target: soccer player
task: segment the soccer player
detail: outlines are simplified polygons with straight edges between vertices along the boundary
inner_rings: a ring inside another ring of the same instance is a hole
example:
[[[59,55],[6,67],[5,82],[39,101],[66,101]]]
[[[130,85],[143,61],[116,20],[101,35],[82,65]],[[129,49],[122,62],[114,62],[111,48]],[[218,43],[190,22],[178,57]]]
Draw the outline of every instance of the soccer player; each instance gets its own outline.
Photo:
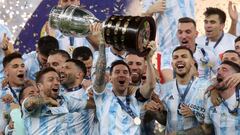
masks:
[[[188,129],[196,127],[203,121],[204,117],[204,94],[207,89],[209,85],[209,81],[202,79],[194,77],[190,71],[194,63],[193,55],[190,49],[183,46],[178,46],[180,47],[175,48],[172,54],[172,65],[173,69],[176,74],[176,78],[175,79],[164,84],[161,87],[160,94],[159,92],[160,100],[165,104],[165,108],[167,112],[167,117],[166,134],[175,134],[173,133],[183,132]]]
[[[222,53],[226,51],[227,50],[234,50],[234,41],[236,37],[228,33],[225,33],[223,30],[225,26],[226,16],[225,12],[218,8],[208,7],[204,13],[205,17],[204,23],[205,35],[198,38],[196,42],[203,45],[213,47],[217,55],[218,56],[220,57]]]
[[[29,53],[23,55],[23,59],[27,69],[27,75],[28,79],[35,80],[36,73],[42,69],[42,68],[46,67],[47,63],[47,59],[49,55],[50,52],[54,50],[58,50],[59,49],[59,45],[57,39],[51,36],[44,36],[39,39],[38,44],[36,48],[36,51],[33,51]]]
[[[156,81],[154,76],[151,75],[155,73],[154,72],[152,65],[150,61],[152,57],[154,51],[153,50],[146,56],[147,62],[147,79],[145,84],[141,87],[133,91],[129,89],[129,85],[131,73],[129,66],[122,60],[114,61],[110,69],[110,81],[112,84],[112,89],[105,89],[106,83],[105,78],[106,61],[105,46],[102,42],[99,46],[99,55],[96,68],[96,73],[92,88],[94,92],[94,100],[96,105],[96,109],[97,117],[100,123],[100,135],[111,134],[140,134],[140,126],[141,122],[140,118],[141,110],[144,102],[150,97],[152,92],[155,87]],[[151,46],[148,47],[152,48]]]
[[[25,128],[26,130],[26,134],[32,134],[47,135],[57,134],[61,135],[70,134],[72,133],[68,130],[69,123],[68,122],[69,118],[68,117],[68,113],[76,112],[86,107],[87,101],[87,93],[80,91],[75,91],[75,93],[70,95],[59,95],[60,78],[56,70],[50,67],[48,67],[38,72],[36,78],[36,82],[38,87],[40,91],[40,96],[35,96],[29,97],[24,100],[22,104],[23,115]]]
[[[196,22],[191,18],[187,17],[183,17],[178,20],[177,36],[180,44],[180,46],[184,46],[190,49],[193,53],[194,59],[196,60],[198,67],[198,72],[199,78],[211,79],[211,77],[212,77],[216,74],[218,65],[219,65],[220,61],[219,57],[216,55],[214,51],[211,47],[199,44],[195,44],[197,43],[195,41],[198,34],[198,32],[196,26]],[[161,69],[171,69],[171,52],[170,54],[168,50],[164,51],[162,58],[162,65]]]
[[[3,64],[5,76],[7,80],[7,85],[0,90],[0,131],[3,132],[8,122],[5,116],[10,113],[10,103],[5,103],[3,100],[4,97],[8,95],[12,95],[10,96],[13,97],[13,102],[18,103],[19,103],[19,94],[26,79],[26,70],[25,65],[23,62],[22,55],[16,52],[13,53],[8,55],[4,57],[3,62]]]
[[[214,106],[210,99],[210,98],[211,97],[207,98],[206,109],[205,115],[204,124],[195,129],[195,131],[200,132],[204,131],[205,134],[209,135],[213,133],[213,131],[214,131],[216,135],[225,135],[227,134],[236,135],[240,134],[239,123],[240,119],[239,110],[240,100],[240,96],[239,91],[240,93],[239,85],[238,85],[234,87],[229,87],[222,83],[221,82],[229,76],[240,72],[240,68],[239,65],[233,62],[229,61],[223,61],[218,70],[217,78],[217,82],[215,86],[217,90],[220,97],[221,102],[219,106]]]

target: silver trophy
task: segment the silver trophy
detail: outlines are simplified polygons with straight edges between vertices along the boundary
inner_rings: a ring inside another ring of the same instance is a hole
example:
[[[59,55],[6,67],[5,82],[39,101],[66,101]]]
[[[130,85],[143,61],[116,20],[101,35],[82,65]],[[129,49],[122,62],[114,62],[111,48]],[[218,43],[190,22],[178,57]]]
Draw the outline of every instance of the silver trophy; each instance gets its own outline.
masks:
[[[103,36],[106,43],[111,45],[118,50],[136,51],[143,54],[149,51],[146,47],[150,40],[154,40],[155,38],[156,28],[154,19],[151,17],[127,16],[118,16],[114,15],[106,19],[103,23]],[[82,37],[89,36],[90,32],[89,26],[94,23],[99,21],[92,13],[85,9],[81,7],[77,6],[71,6],[73,5],[63,8],[59,7],[55,7],[50,11],[49,19],[50,27],[60,30],[63,34],[67,36]]]

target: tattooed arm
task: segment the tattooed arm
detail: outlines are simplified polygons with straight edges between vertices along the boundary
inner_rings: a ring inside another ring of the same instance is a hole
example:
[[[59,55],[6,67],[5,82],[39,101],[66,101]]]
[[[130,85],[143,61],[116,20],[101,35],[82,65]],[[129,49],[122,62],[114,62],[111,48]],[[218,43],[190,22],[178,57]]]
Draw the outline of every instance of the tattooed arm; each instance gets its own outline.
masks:
[[[94,92],[100,93],[104,91],[106,84],[105,77],[106,61],[105,46],[104,42],[103,41],[103,40],[100,41],[99,50],[99,54],[96,65],[95,78],[93,84],[93,89],[96,91]]]
[[[53,98],[46,98],[39,96],[35,96],[27,98],[25,102],[23,104],[25,109],[29,112],[31,112],[35,110],[44,105],[58,106],[59,105],[57,101],[52,99]]]
[[[140,92],[144,98],[149,99],[155,87],[156,82],[155,71],[152,64],[151,59],[152,61],[152,57],[156,50],[156,45],[154,41],[153,41],[149,43],[148,48],[152,49],[151,50],[146,57],[147,68],[147,72],[145,73],[147,73],[146,82],[143,86],[143,87],[140,88]]]

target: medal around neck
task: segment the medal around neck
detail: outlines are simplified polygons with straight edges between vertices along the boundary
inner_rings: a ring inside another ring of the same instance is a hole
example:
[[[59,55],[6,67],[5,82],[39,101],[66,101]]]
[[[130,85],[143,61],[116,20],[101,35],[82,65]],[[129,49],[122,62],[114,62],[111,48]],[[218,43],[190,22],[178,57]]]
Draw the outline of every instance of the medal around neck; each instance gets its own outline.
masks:
[[[138,117],[136,117],[132,120],[134,120],[134,124],[136,125],[140,125],[141,123],[141,119]]]

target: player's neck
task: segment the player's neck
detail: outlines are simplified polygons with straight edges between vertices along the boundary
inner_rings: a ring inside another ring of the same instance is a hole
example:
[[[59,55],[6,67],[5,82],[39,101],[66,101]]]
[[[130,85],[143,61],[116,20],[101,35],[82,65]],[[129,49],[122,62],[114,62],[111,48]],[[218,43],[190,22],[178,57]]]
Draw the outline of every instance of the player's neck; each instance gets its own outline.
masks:
[[[215,42],[219,40],[222,35],[223,32],[221,32],[216,36],[208,39],[211,40],[209,41]]]
[[[188,84],[191,80],[192,79],[192,75],[188,73],[189,74],[187,74],[183,77],[181,77],[177,75],[176,77],[178,84],[184,85]]]
[[[220,91],[219,93],[224,100],[225,100],[229,98],[234,94],[235,90],[235,88],[230,88],[224,91]]]
[[[114,94],[117,96],[127,96],[128,90],[127,92],[128,89],[123,90],[125,91],[121,90],[117,90],[113,89]]]

